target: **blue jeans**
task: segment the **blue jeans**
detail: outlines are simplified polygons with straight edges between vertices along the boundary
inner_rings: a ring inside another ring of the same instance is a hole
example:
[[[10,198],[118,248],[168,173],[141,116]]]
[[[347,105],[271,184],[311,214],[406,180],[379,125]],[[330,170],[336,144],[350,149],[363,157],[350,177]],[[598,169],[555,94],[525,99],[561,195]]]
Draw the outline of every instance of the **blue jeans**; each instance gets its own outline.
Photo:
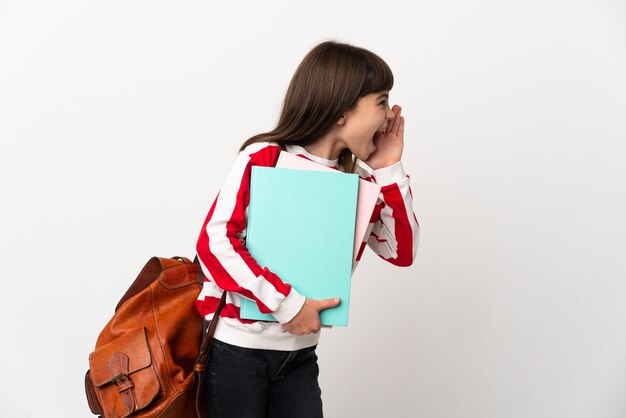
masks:
[[[282,351],[246,348],[232,345],[213,338],[205,387],[211,418],[323,418],[321,392],[318,382],[319,370],[314,346],[295,351]]]

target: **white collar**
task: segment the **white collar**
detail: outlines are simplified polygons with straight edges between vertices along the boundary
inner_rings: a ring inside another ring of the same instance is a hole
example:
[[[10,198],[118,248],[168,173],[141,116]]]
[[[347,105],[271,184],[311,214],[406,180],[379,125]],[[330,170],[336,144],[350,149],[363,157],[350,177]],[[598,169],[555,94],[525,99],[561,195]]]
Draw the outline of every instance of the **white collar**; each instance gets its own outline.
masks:
[[[315,155],[310,153],[303,147],[299,145],[291,144],[285,144],[286,148],[290,153],[301,154],[314,161],[320,164],[330,167],[338,167],[338,158],[333,160],[326,159]]]

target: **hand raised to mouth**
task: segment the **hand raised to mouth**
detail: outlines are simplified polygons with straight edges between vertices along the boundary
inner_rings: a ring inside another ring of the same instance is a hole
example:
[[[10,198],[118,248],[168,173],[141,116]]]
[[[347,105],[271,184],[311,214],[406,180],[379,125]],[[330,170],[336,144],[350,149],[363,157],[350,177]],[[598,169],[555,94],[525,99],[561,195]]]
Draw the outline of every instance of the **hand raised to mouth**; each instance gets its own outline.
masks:
[[[373,138],[376,149],[364,162],[373,169],[377,169],[390,166],[400,161],[403,149],[404,129],[404,118],[400,115],[402,108],[398,105],[394,105],[392,109],[395,115],[384,132],[377,132]]]

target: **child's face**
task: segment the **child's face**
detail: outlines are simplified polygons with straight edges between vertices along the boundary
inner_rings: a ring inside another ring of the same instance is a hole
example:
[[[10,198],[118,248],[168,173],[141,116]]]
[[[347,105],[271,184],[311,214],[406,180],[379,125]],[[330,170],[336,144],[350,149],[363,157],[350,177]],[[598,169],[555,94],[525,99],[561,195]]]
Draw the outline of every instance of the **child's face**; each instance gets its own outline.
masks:
[[[373,138],[376,132],[385,130],[390,122],[396,114],[390,109],[388,101],[388,91],[383,92],[372,93],[359,99],[355,108],[345,113],[345,123],[342,130],[342,139],[353,154],[359,159],[363,161],[367,159],[376,149],[374,145]]]

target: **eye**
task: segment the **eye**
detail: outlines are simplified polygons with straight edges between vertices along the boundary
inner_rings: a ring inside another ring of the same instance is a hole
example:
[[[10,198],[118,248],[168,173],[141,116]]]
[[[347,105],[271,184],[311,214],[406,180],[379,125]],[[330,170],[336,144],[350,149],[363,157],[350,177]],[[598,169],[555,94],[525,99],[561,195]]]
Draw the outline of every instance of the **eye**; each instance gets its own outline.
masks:
[[[380,103],[381,105],[386,103],[386,100],[384,100]]]

